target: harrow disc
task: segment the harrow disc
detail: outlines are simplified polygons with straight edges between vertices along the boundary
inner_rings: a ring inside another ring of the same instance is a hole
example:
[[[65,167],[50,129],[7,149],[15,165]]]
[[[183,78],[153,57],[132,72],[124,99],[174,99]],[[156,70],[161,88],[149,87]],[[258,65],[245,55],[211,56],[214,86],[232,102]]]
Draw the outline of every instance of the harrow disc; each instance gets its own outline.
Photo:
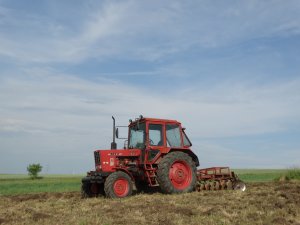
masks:
[[[202,184],[200,184],[200,191],[201,191],[205,190],[205,186],[202,182]]]
[[[225,190],[227,188],[226,183],[225,179],[224,181],[223,179],[220,183],[220,186],[221,190]]]
[[[226,182],[227,190],[232,190],[233,188],[232,180],[231,182],[230,180]]]
[[[220,190],[220,185],[219,181],[216,181],[214,184],[214,190]]]
[[[239,181],[237,182],[233,185],[233,189],[235,190],[239,190],[244,191],[246,190],[246,186],[244,182]]]
[[[207,182],[206,184],[205,182],[205,190],[211,190],[211,184]]]

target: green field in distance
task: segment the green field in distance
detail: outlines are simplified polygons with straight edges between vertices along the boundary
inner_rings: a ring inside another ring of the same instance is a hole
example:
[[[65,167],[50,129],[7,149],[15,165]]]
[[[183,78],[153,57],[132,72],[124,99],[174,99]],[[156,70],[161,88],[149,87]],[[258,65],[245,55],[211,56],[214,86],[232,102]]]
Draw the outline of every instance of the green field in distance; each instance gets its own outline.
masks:
[[[282,176],[287,173],[287,169],[232,169],[239,177],[242,180],[246,182],[264,182],[273,181],[280,178]]]
[[[81,186],[81,178],[85,175],[41,175],[42,177],[41,179],[31,180],[27,175],[11,174],[0,174],[0,195],[10,195],[30,193],[49,192],[60,192],[79,191]]]
[[[81,178],[85,175],[40,175],[43,177],[40,179],[32,180],[25,174],[0,174],[0,195],[11,195],[32,193],[49,192],[60,192],[79,191],[81,187]],[[233,169],[234,172],[239,175],[240,179],[247,183],[248,182],[266,182],[273,181],[281,176],[287,172],[287,170],[281,169]]]

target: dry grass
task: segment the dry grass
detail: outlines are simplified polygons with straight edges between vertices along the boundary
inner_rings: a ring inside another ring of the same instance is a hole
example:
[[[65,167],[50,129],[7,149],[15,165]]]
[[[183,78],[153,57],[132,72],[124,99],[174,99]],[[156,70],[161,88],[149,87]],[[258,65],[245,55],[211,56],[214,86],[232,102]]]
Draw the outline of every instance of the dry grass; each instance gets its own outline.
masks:
[[[199,193],[197,192],[179,195],[164,195],[159,193],[153,194],[139,194],[128,198],[115,200],[103,198],[81,199],[79,192],[32,194],[0,197],[0,224],[78,224],[82,225],[89,224],[105,224],[110,225],[125,224],[132,225],[136,224],[141,225],[159,225],[188,224],[193,225],[203,224],[207,225],[212,224],[280,224],[300,224],[300,182],[289,182],[285,183],[275,182],[271,183],[255,183],[249,184],[246,192],[230,191],[208,191]]]

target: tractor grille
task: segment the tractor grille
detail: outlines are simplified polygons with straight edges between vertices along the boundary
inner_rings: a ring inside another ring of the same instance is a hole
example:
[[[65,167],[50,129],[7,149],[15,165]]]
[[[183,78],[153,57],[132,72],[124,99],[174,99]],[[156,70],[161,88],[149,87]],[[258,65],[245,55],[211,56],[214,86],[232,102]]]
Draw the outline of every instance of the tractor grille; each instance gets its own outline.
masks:
[[[95,165],[101,164],[100,163],[100,155],[98,151],[95,151],[94,153]]]

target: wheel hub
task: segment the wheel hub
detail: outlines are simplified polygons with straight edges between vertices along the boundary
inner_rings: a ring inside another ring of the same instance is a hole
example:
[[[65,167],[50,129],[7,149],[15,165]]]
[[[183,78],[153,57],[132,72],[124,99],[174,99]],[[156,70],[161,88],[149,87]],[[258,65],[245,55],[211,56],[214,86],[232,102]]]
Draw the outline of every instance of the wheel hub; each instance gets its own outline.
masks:
[[[120,179],[116,180],[113,187],[114,189],[115,194],[119,197],[123,197],[126,196],[129,190],[129,185],[127,180],[125,179]]]
[[[176,189],[178,189],[182,190],[186,188],[190,185],[192,176],[191,169],[184,161],[177,161],[172,164],[172,165],[169,172],[169,177],[173,185]]]

